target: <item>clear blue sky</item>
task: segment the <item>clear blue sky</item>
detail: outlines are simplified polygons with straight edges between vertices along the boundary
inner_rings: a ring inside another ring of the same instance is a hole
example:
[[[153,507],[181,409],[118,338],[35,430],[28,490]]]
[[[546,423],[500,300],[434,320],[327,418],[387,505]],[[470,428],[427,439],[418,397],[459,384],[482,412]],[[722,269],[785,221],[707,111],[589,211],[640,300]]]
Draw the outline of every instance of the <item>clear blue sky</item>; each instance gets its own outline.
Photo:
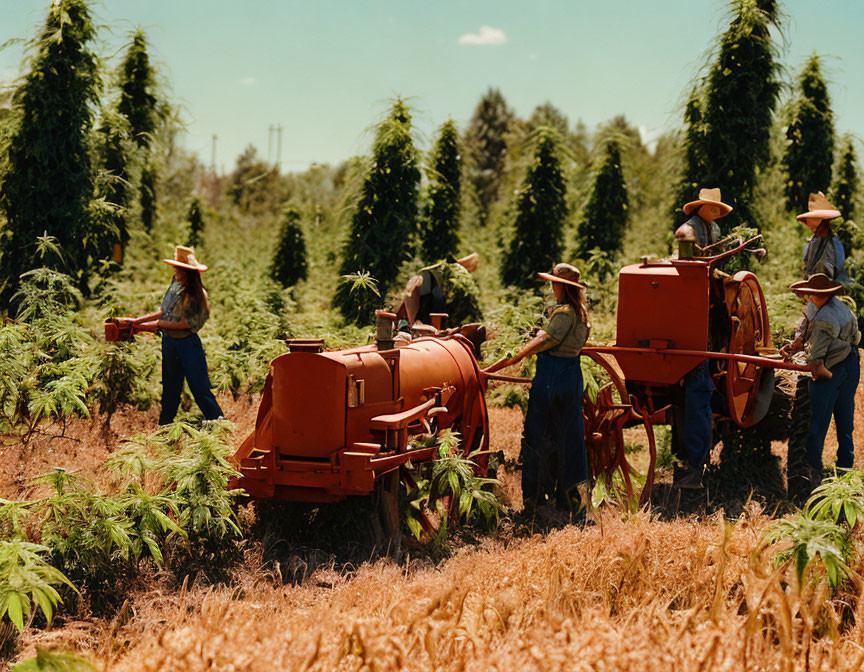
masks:
[[[397,93],[413,99],[426,147],[436,127],[450,115],[459,123],[467,122],[481,94],[491,85],[499,87],[519,115],[528,115],[536,104],[549,100],[573,120],[582,119],[590,128],[622,112],[634,124],[652,130],[678,127],[682,92],[704,60],[705,52],[721,29],[727,3],[723,0],[540,0],[531,2],[508,0],[104,0],[95,4],[96,19],[107,28],[100,54],[114,56],[134,24],[145,27],[153,46],[153,57],[171,81],[174,99],[184,104],[188,126],[187,147],[209,162],[211,134],[218,134],[217,164],[229,171],[242,147],[253,142],[266,159],[269,124],[283,125],[283,168],[298,171],[313,162],[334,162],[367,151],[370,139],[366,130],[383,113],[387,100]],[[785,0],[787,46],[781,59],[793,72],[814,49],[826,56],[837,129],[864,137],[864,0]],[[0,43],[12,37],[31,37],[43,19],[49,0],[0,0]],[[22,51],[15,46],[0,52],[0,80],[17,75]]]

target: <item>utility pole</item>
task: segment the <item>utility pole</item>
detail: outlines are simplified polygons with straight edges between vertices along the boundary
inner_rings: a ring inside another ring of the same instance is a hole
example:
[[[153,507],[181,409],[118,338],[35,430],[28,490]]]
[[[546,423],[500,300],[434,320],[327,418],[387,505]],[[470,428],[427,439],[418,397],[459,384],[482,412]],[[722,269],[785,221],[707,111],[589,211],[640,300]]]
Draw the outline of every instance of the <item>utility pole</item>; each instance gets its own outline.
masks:
[[[281,166],[282,140],[282,132],[283,128],[281,124],[276,124],[277,141],[276,164],[277,172],[280,170]]]
[[[273,153],[273,143],[274,125],[270,124],[268,127],[268,144],[267,163],[270,164],[272,163]]]
[[[210,170],[215,176],[216,170],[216,150],[217,138],[218,136],[214,133],[212,136],[211,155],[211,159]]]

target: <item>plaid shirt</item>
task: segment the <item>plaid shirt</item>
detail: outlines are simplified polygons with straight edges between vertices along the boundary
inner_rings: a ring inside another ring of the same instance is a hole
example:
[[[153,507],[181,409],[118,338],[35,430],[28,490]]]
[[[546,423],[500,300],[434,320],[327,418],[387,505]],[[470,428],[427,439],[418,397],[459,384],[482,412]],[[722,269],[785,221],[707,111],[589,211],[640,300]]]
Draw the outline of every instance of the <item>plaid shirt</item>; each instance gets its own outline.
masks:
[[[191,333],[199,332],[209,317],[205,290],[205,299],[196,310],[191,307],[184,287],[174,279],[165,294],[160,307],[162,313],[161,320],[172,322],[179,322],[185,319],[189,322]],[[180,337],[190,335],[186,330],[164,330],[169,336]]]

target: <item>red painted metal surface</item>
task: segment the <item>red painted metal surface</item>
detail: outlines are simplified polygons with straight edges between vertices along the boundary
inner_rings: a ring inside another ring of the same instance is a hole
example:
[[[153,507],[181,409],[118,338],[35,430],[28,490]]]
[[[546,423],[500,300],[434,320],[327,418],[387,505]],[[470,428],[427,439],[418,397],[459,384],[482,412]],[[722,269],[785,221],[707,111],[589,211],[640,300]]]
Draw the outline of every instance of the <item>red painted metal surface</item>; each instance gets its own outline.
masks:
[[[335,352],[314,352],[307,342],[301,349],[274,359],[259,409],[255,431],[247,438],[232,459],[242,475],[231,485],[243,488],[254,497],[299,501],[325,502],[371,493],[378,479],[409,461],[417,462],[434,459],[438,448],[411,448],[410,437],[450,428],[461,433],[464,454],[489,445],[484,388],[471,343],[457,334],[442,338],[420,338],[400,348],[380,350],[373,345]]]
[[[708,264],[697,262],[675,263],[667,260],[627,266],[620,270],[616,346],[623,348],[668,348],[697,351],[707,351],[708,339],[710,272]],[[655,357],[622,350],[616,351],[615,356],[627,380],[673,385],[705,358],[696,356]]]

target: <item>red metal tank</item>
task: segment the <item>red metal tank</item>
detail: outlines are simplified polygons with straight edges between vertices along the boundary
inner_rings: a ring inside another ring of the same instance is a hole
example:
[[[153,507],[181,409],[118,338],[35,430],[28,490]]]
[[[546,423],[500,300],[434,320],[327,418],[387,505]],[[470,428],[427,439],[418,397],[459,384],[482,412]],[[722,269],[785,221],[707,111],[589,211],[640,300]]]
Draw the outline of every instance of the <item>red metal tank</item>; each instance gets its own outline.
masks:
[[[620,348],[638,348],[692,350],[706,351],[708,346],[709,320],[710,266],[698,261],[660,260],[626,266],[620,270],[616,346]],[[627,380],[663,385],[674,384],[702,361],[705,357],[665,357],[656,353],[618,352],[615,356]]]
[[[308,345],[273,360],[257,418],[256,427],[232,459],[242,475],[234,484],[258,498],[324,502],[372,492],[376,479],[410,460],[416,462],[435,458],[436,447],[410,448],[410,436],[451,428],[461,434],[464,453],[488,445],[487,418],[481,378],[471,343],[457,334],[443,338],[420,338],[400,348],[379,350],[373,345],[335,352],[310,352]]]

